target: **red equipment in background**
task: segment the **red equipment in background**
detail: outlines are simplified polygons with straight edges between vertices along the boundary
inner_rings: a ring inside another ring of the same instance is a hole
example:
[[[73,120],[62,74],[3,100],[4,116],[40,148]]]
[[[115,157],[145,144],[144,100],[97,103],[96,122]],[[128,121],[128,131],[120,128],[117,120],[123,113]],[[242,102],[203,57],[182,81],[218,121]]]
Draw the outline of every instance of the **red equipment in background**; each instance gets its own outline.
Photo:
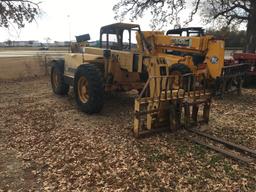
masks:
[[[256,53],[234,53],[233,56],[234,62],[237,64],[245,63],[249,65],[249,67],[246,76],[245,81],[245,85],[250,85],[248,84],[254,83],[256,86]]]
[[[234,52],[233,57],[235,61],[235,63],[246,63],[250,64],[250,67],[248,72],[246,73],[249,75],[251,75],[256,76],[256,54],[254,53],[235,53]]]

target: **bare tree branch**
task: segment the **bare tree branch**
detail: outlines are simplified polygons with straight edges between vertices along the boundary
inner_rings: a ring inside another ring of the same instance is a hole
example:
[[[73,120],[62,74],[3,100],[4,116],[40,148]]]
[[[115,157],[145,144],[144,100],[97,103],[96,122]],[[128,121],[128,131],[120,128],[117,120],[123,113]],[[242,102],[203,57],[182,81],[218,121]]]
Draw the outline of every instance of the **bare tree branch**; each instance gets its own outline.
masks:
[[[13,24],[17,25],[18,28],[21,28],[25,26],[25,23],[29,23],[33,22],[40,13],[40,2],[36,2],[28,0],[0,0],[0,27],[3,27],[8,28],[9,26],[13,26]]]
[[[207,14],[203,14],[210,20],[212,19],[216,19],[220,17],[227,17],[226,21],[230,21],[230,18],[232,14],[232,21],[239,20],[245,21],[253,10],[251,8],[251,3],[255,0],[193,0],[192,3],[188,0],[120,0],[113,8],[116,15],[115,18],[118,20],[123,20],[126,16],[131,20],[139,19],[138,18],[143,16],[143,14],[148,11],[152,14],[152,26],[163,26],[169,23],[177,22],[179,15],[182,10],[190,10],[190,13],[184,24],[187,24],[192,21],[195,15],[200,12],[205,12],[207,6]],[[228,22],[230,25],[234,22]],[[231,15],[228,14],[232,13]]]

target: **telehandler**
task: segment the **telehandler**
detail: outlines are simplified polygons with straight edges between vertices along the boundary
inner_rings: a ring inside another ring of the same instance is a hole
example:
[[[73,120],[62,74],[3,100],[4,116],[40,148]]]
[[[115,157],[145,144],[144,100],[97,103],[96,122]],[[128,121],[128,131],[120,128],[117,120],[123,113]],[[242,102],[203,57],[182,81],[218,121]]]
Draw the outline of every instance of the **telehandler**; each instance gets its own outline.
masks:
[[[188,127],[200,123],[207,123],[209,119],[209,115],[212,92],[208,90],[214,84],[216,89],[226,89],[221,87],[221,83],[232,78],[237,77],[240,82],[243,69],[243,65],[237,65],[226,67],[224,65],[224,41],[216,39],[210,35],[205,35],[203,28],[185,28],[170,30],[165,34],[159,31],[141,31],[140,26],[136,24],[116,23],[101,28],[100,33],[100,47],[82,47],[82,51],[79,52],[66,54],[64,59],[54,60],[51,71],[51,82],[54,93],[62,95],[67,94],[70,86],[74,87],[75,99],[79,108],[84,112],[91,114],[100,112],[104,103],[104,92],[138,90],[140,94],[135,100],[135,109],[134,126],[133,131],[136,137],[144,133],[160,130],[167,127],[174,130],[182,126]],[[132,44],[132,38],[136,38],[136,44]],[[201,114],[202,118],[200,120],[197,114]],[[201,109],[202,113],[198,113]]]

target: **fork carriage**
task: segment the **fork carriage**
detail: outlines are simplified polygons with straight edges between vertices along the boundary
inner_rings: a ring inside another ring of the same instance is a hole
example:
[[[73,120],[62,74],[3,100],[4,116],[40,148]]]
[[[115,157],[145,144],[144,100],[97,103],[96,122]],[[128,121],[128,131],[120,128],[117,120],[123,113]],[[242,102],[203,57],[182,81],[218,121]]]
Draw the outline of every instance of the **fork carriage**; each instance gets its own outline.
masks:
[[[199,124],[208,123],[209,119],[210,108],[212,95],[210,91],[208,91],[207,79],[203,75],[199,76],[196,76],[192,74],[187,74],[185,75],[157,76],[149,78],[139,96],[135,100],[135,107],[134,126],[133,131],[135,136],[138,137],[145,134],[165,130],[173,131],[183,127],[188,128]]]

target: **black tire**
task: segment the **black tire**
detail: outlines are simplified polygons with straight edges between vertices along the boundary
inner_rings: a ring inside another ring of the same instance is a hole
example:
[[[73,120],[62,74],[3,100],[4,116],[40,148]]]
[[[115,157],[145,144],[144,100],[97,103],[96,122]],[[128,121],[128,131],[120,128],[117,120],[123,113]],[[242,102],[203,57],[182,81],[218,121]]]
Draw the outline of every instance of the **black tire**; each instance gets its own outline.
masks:
[[[58,60],[53,62],[51,70],[51,82],[52,88],[54,93],[58,95],[67,95],[69,91],[69,85],[65,83],[64,78],[64,60]]]
[[[170,67],[169,72],[169,74],[178,74],[183,75],[192,73],[192,70],[191,72],[190,68],[183,64],[174,64]],[[188,87],[189,78],[190,78],[192,77],[185,77],[183,81],[182,87],[179,88],[182,88],[187,91],[189,91],[188,89],[189,85]],[[191,78],[190,82],[191,82],[190,85],[190,90],[192,89],[193,85],[193,80]]]
[[[87,64],[85,65],[81,65],[77,70],[75,74],[74,87],[75,99],[80,110],[89,114],[97,113],[100,112],[103,107],[104,103],[104,88],[102,74],[101,72],[95,65],[91,64]],[[84,85],[81,89],[81,85],[80,85],[83,80],[86,84],[86,88],[83,87],[85,87]],[[83,89],[86,89],[85,93],[81,93]],[[85,95],[89,97],[87,97],[83,96]]]

